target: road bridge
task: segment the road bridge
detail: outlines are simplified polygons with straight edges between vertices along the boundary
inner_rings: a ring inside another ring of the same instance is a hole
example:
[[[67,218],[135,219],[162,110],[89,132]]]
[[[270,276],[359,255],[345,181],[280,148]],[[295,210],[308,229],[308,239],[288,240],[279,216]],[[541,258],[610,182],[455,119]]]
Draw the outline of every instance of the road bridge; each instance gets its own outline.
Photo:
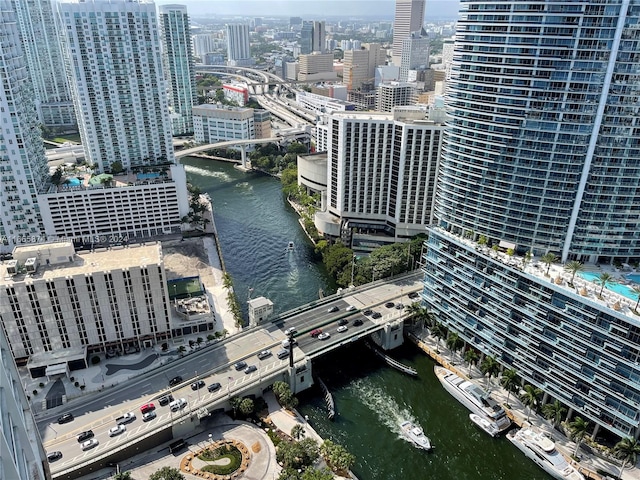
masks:
[[[390,304],[400,302],[407,306],[412,300],[408,297],[422,288],[422,273],[417,271],[410,274],[373,283],[351,290],[347,290],[280,315],[272,321],[247,330],[216,344],[204,348],[175,362],[95,395],[89,394],[55,412],[45,412],[37,420],[46,451],[61,451],[64,458],[50,465],[54,479],[71,479],[100,469],[110,462],[119,462],[138,448],[146,449],[175,438],[180,438],[190,434],[205,416],[230,408],[230,397],[252,395],[261,396],[264,390],[278,380],[287,381],[295,394],[312,386],[312,360],[366,336],[385,349],[393,348],[403,343],[403,323],[407,315],[407,310]],[[136,412],[138,419],[127,425],[124,433],[110,438],[107,431],[116,424],[115,419],[127,411]],[[276,354],[282,347],[281,342],[287,338],[284,331],[292,327],[297,330],[297,344],[291,349],[292,357],[281,359]],[[186,399],[186,407],[175,412],[158,404],[158,399],[167,394]],[[82,451],[76,437],[78,433],[91,429],[99,443],[92,450]],[[155,402],[157,417],[145,423],[140,419],[140,405]],[[192,391],[190,383],[202,379],[208,384],[220,383],[220,387],[210,392],[207,387]],[[62,425],[52,423],[62,411],[73,413],[75,421]],[[166,388],[159,388],[178,374],[186,380],[182,384]],[[233,366],[240,361],[257,368],[248,374]],[[331,335],[324,339],[309,335],[316,328]],[[270,349],[273,355],[260,361],[256,356],[258,352]],[[348,321],[347,331],[337,332],[339,320]]]

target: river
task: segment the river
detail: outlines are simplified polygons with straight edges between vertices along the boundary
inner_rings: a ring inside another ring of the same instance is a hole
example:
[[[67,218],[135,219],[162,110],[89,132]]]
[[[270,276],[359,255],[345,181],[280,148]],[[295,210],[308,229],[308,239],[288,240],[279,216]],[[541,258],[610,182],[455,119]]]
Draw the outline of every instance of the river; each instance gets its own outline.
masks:
[[[353,472],[362,480],[420,480],[434,478],[441,480],[541,480],[550,478],[504,438],[493,439],[479,430],[470,422],[467,411],[441,387],[433,372],[434,362],[409,343],[393,352],[394,357],[418,370],[419,378],[410,378],[386,366],[359,343],[324,358],[314,364],[314,370],[324,381],[335,397],[337,414],[333,422],[327,420],[321,391],[314,388],[300,395],[300,411],[307,416],[320,435],[341,444],[357,457]],[[226,267],[233,279],[235,288],[242,305],[248,297],[264,296],[274,301],[275,312],[283,312],[317,299],[319,289],[331,294],[335,289],[322,267],[313,261],[313,247],[299,225],[297,215],[284,199],[279,181],[266,175],[240,172],[230,163],[191,158],[181,161],[185,165],[188,180],[212,197],[216,224]],[[428,453],[415,449],[400,437],[398,423],[406,419],[419,422],[436,447]],[[292,252],[287,247],[289,242],[295,242]]]

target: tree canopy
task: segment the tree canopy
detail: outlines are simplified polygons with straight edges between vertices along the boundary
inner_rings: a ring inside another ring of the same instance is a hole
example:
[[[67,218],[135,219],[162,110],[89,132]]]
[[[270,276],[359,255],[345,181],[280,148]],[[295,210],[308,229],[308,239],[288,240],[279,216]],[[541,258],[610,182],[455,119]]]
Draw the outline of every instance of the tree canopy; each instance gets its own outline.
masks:
[[[178,469],[170,467],[165,466],[160,469],[149,476],[149,480],[185,480],[184,474],[183,476]]]

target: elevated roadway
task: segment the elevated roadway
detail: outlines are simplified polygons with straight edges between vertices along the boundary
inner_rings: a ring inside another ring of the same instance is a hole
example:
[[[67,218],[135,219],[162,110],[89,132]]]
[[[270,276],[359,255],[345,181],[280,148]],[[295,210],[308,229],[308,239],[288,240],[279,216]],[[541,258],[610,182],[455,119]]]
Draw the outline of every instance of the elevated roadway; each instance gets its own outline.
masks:
[[[388,302],[401,302],[407,306],[412,300],[407,295],[422,289],[422,273],[418,271],[404,276],[377,282],[314,302],[283,314],[272,322],[253,328],[196,352],[138,378],[113,387],[96,394],[89,394],[53,412],[46,412],[38,417],[37,421],[46,451],[61,451],[64,457],[50,465],[54,478],[76,478],[127,456],[139,445],[145,449],[167,440],[189,434],[199,424],[200,419],[214,412],[229,408],[229,399],[234,396],[259,395],[276,380],[288,381],[295,393],[312,385],[311,360],[361,338],[378,335],[392,325],[401,342],[402,330],[397,328],[406,315],[406,310],[383,306]],[[288,358],[278,359],[277,354],[286,338],[284,331],[291,326],[297,330],[297,343],[293,349],[293,368]],[[116,418],[129,411],[136,413],[137,419],[126,426],[125,432],[112,438],[108,433],[116,424]],[[175,398],[184,398],[187,403],[183,409],[172,413],[168,406],[160,406],[157,399],[169,393]],[[82,451],[76,434],[91,429],[99,443],[92,450]],[[157,417],[143,423],[140,406],[150,402],[155,403]],[[193,391],[189,385],[197,379],[203,379],[207,385],[217,382],[222,385],[211,393],[206,387]],[[257,367],[251,374],[235,369],[234,364],[240,360]],[[62,412],[73,413],[75,420],[63,425],[54,422]],[[309,332],[318,328],[331,335],[324,341],[310,336]],[[179,375],[185,380],[182,384],[168,388],[169,379]],[[349,321],[347,331],[337,333],[338,321],[343,318]],[[272,356],[260,361],[255,354],[266,349],[272,350]],[[379,318],[362,314],[369,309],[379,312]],[[360,325],[353,325],[356,319],[363,321]]]

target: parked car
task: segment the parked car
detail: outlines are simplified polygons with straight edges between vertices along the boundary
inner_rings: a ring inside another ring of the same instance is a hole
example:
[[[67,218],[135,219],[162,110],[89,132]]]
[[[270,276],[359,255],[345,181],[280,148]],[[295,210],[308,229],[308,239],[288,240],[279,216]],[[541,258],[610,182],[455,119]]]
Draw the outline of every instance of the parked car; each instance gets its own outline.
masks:
[[[279,352],[278,350],[277,357],[279,359],[284,359],[288,357],[289,357],[289,350],[283,348]]]
[[[335,306],[330,307],[328,310],[329,313],[331,313],[339,311],[339,307],[334,305]]]
[[[255,365],[251,365],[247,367],[246,367],[245,371],[244,369],[245,374],[248,374],[253,372],[257,370],[257,367]]]
[[[378,312],[373,312],[371,316],[372,318],[376,319],[381,318],[382,315]]]
[[[349,321],[349,320],[345,318],[338,320],[338,325],[341,326],[348,325]]]
[[[151,411],[155,410],[155,406],[153,403],[149,403],[141,406],[140,409],[141,413],[144,414]]]
[[[86,431],[80,432],[77,436],[77,441],[81,443],[89,439],[94,437],[94,433],[91,429]]]
[[[218,382],[214,382],[207,387],[209,392],[214,392],[220,389],[221,388],[221,384]]]
[[[169,385],[172,387],[182,383],[183,379],[181,376],[175,376],[170,380]]]
[[[291,327],[287,329],[286,329],[284,333],[288,336],[292,334],[296,334],[297,333],[297,329],[295,327]]]
[[[146,422],[156,418],[157,415],[155,411],[153,410],[149,411],[148,411],[142,415],[142,418],[143,422]]]
[[[116,418],[116,423],[119,425],[124,425],[133,422],[136,418],[136,416],[134,412],[128,412],[121,416]]]
[[[85,451],[89,450],[95,447],[99,444],[98,440],[94,438],[93,438],[89,440],[88,440],[81,444],[81,448],[84,452]]]
[[[58,424],[63,424],[68,423],[74,420],[74,418],[73,414],[69,413],[65,413],[59,417],[58,418],[57,420]]]
[[[329,338],[330,338],[330,334],[326,332],[324,332],[317,336],[317,338],[320,340],[325,340]]]
[[[363,312],[363,314],[366,316],[370,316],[373,312],[372,310],[368,309]]]
[[[110,428],[108,433],[110,437],[113,437],[121,434],[125,432],[126,430],[126,426],[122,424],[120,424],[111,428]]]
[[[166,406],[170,404],[174,399],[174,397],[170,394],[169,394],[160,398],[159,401],[160,406]]]
[[[386,302],[385,305],[386,308],[393,308],[395,304],[393,303],[395,302]]]
[[[260,360],[262,360],[267,358],[271,356],[272,354],[270,350],[263,350],[257,354],[257,358]]]
[[[173,401],[169,404],[171,411],[175,412],[184,408],[187,404],[187,402],[185,398],[180,398],[178,399]]]
[[[199,380],[197,381],[192,383],[191,385],[191,389],[195,391],[201,389],[199,388],[203,388],[205,385],[205,384],[204,380]]]
[[[321,333],[322,335],[322,330],[318,328],[316,329],[315,329],[310,332],[310,336],[316,338],[314,337],[318,337]]]
[[[357,318],[353,323],[354,326],[359,326],[363,325],[363,320],[361,318]]]
[[[340,333],[344,332],[348,330],[348,327],[346,325],[342,325],[337,328],[337,332]]]
[[[235,370],[238,371],[242,370],[247,367],[247,363],[244,361],[238,361],[240,362],[236,362],[234,365]]]
[[[61,451],[53,451],[55,452],[51,452],[47,453],[47,459],[49,463],[54,462],[62,458],[63,455]]]
[[[419,297],[419,292],[411,292],[408,294],[408,298],[412,298],[411,299]]]
[[[404,306],[402,303],[398,303],[395,305],[395,309],[400,310],[401,310],[405,307]]]

